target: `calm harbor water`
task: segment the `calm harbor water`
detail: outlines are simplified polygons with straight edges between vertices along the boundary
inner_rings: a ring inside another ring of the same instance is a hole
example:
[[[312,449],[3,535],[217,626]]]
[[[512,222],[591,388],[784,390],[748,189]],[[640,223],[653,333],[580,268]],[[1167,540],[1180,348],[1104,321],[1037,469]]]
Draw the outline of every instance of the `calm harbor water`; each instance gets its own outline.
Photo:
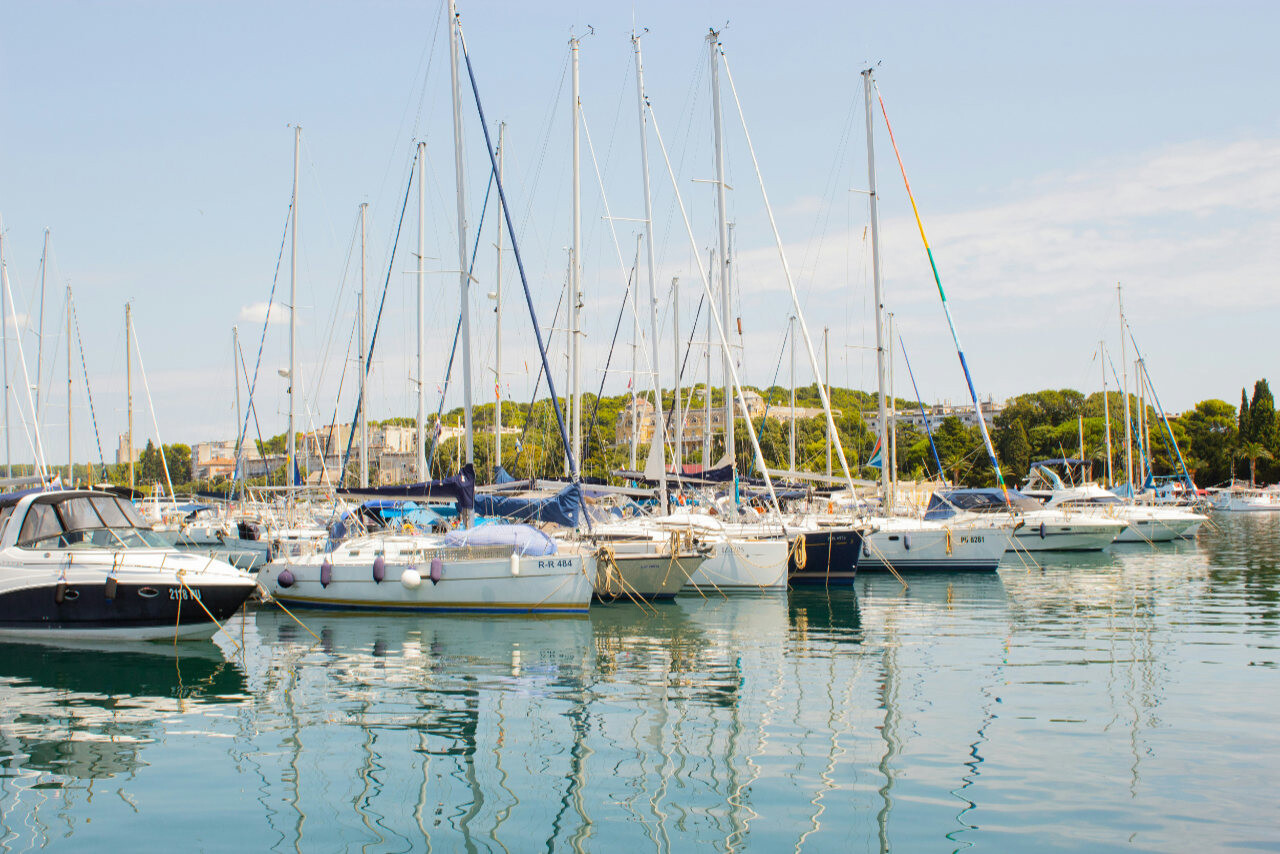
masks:
[[[283,851],[737,851],[1280,851],[1280,650],[1280,519],[1218,517],[1196,542],[1123,548],[1084,557],[1051,557],[1038,567],[1008,560],[998,574],[913,579],[905,591],[889,576],[863,576],[854,589],[708,598],[692,595],[647,611],[627,604],[594,609],[586,618],[300,615],[319,640],[278,610],[261,606],[228,625],[234,641],[76,649],[0,644],[0,850]]]

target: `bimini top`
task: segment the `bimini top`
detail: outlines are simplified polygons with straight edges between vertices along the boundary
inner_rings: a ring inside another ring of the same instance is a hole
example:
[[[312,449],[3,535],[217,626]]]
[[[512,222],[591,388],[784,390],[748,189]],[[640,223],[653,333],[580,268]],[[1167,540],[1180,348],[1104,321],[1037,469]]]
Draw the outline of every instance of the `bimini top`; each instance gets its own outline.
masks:
[[[980,513],[1025,512],[1044,509],[1042,504],[1031,497],[1012,489],[1008,490],[1008,502],[999,488],[956,488],[936,491],[931,498],[924,519],[932,521],[940,521],[952,518],[960,511]]]
[[[88,490],[56,490],[43,492],[12,493],[0,496],[0,545],[39,549],[96,548],[173,548],[170,544],[152,530],[129,501],[104,492]]]

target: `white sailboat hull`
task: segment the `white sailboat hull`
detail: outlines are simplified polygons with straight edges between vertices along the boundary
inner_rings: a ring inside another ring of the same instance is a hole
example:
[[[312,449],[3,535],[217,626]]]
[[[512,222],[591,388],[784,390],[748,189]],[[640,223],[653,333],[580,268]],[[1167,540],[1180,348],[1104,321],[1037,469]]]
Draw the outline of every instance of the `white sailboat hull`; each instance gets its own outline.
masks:
[[[728,539],[713,541],[710,555],[691,575],[689,585],[699,590],[783,589],[787,588],[789,544],[785,539],[770,540]]]

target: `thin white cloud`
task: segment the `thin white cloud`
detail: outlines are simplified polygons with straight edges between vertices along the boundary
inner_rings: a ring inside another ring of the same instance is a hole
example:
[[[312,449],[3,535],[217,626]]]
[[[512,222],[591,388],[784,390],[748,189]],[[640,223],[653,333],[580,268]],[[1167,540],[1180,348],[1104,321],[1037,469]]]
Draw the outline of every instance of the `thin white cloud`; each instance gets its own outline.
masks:
[[[268,302],[259,302],[243,306],[238,315],[238,321],[246,323],[262,324],[267,320],[268,308]],[[279,325],[287,323],[288,318],[287,307],[281,304],[277,304],[271,307],[270,316],[270,325]]]

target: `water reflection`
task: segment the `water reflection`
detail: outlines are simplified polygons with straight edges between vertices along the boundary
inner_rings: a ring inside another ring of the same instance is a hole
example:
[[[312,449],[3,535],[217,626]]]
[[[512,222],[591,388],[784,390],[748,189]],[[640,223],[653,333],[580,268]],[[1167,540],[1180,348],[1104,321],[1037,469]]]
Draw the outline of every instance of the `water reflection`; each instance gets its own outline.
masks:
[[[39,848],[48,842],[52,823],[64,824],[83,798],[92,797],[94,781],[134,777],[146,764],[142,753],[163,738],[163,723],[207,704],[234,704],[244,700],[245,682],[242,672],[211,643],[195,642],[173,646],[151,643],[116,643],[108,649],[34,643],[0,643],[0,845],[8,849],[22,841]],[[49,797],[32,797],[43,791]]]

